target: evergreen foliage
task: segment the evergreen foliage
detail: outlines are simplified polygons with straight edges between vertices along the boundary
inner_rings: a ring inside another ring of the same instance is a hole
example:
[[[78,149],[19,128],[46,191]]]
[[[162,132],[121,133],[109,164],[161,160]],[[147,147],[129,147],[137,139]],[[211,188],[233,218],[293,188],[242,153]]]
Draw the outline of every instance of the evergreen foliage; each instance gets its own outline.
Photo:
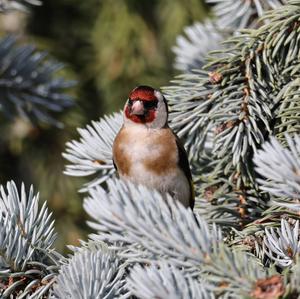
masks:
[[[92,187],[100,184],[115,173],[112,158],[112,145],[115,137],[121,127],[123,120],[121,113],[116,113],[111,116],[106,116],[98,121],[94,121],[84,129],[77,129],[81,137],[80,142],[74,140],[66,144],[67,148],[66,153],[62,154],[71,164],[66,166],[65,174],[73,176],[88,176],[97,174],[95,179],[87,184],[85,186],[82,190],[86,191],[88,187]]]
[[[42,122],[62,127],[62,124],[51,117],[48,111],[60,112],[64,109],[73,105],[73,101],[71,97],[64,93],[65,89],[73,86],[75,82],[71,81],[67,81],[62,78],[54,78],[54,73],[63,68],[63,64],[54,61],[46,60],[47,52],[38,52],[33,45],[16,46],[17,36],[10,35],[5,37],[0,40],[0,69],[1,73],[0,82],[0,109],[6,116],[11,118],[19,115],[35,123]],[[0,12],[7,12],[11,10],[21,10],[26,9],[26,5],[41,5],[42,2],[38,0],[0,0]]]
[[[116,298],[120,293],[124,284],[122,277],[124,271],[119,267],[119,261],[114,254],[110,252],[103,247],[98,249],[97,247],[93,250],[86,248],[79,251],[71,258],[68,264],[64,264],[61,268],[52,292],[49,298],[72,298],[76,299],[87,298],[103,298],[107,299],[112,298]]]
[[[223,11],[215,15],[232,31],[246,26],[250,28],[238,31],[225,42],[225,47],[210,53],[205,67],[178,76],[170,86],[164,88],[170,107],[170,124],[185,142],[191,164],[196,191],[196,204],[194,212],[174,201],[170,195],[163,197],[159,192],[116,179],[111,159],[111,145],[122,121],[120,112],[107,116],[79,131],[80,141],[67,142],[65,157],[70,163],[66,169],[66,174],[76,176],[92,176],[92,181],[84,185],[85,196],[83,207],[91,219],[88,223],[95,232],[79,248],[72,247],[74,252],[70,257],[53,259],[56,254],[52,248],[53,232],[44,206],[38,214],[35,207],[31,212],[27,207],[36,206],[37,202],[31,191],[27,200],[23,188],[19,196],[13,183],[8,183],[7,194],[2,187],[0,210],[4,233],[0,241],[0,274],[4,298],[15,295],[21,298],[28,294],[41,298],[50,287],[49,298],[183,298],[296,298],[300,297],[299,226],[300,155],[299,120],[299,48],[300,0],[278,1],[235,1],[234,9],[228,9],[230,1],[217,0],[214,9]],[[54,273],[38,274],[37,288],[32,289],[32,276],[26,276],[32,261],[44,269],[51,269]],[[262,16],[254,26],[253,16]],[[25,239],[25,246],[13,246]],[[18,238],[11,234],[13,224]],[[46,239],[37,239],[42,233]],[[55,273],[60,263],[59,274]],[[196,68],[203,64],[196,62]]]
[[[0,42],[0,55],[1,59],[0,64],[1,73],[0,84],[0,108],[7,117],[12,117],[17,114],[34,122],[39,121],[49,123],[53,125],[63,126],[49,115],[48,111],[60,112],[64,109],[73,105],[73,101],[71,97],[63,92],[65,89],[75,84],[71,81],[66,81],[62,78],[53,78],[53,74],[64,66],[61,64],[48,61],[45,61],[46,53],[37,52],[34,46],[30,45],[15,47],[16,38],[12,36],[4,37]]]
[[[185,275],[177,268],[165,262],[162,262],[155,265],[151,265],[146,268],[137,265],[130,271],[130,275],[127,280],[127,287],[137,298],[156,298],[177,299],[181,298],[202,299],[211,299],[216,298],[205,283],[198,284],[190,275]]]
[[[27,196],[23,184],[19,195],[16,185],[12,182],[8,182],[6,187],[7,192],[3,186],[0,187],[0,288],[0,294],[1,298],[43,298],[53,283],[59,267],[59,260],[64,259],[53,249],[53,243],[56,237],[54,230],[54,225],[45,203],[40,209],[38,208],[39,196],[33,193],[32,186]]]
[[[213,16],[214,16],[213,20],[209,20],[204,23],[197,22],[194,24],[185,28],[185,35],[179,36],[177,38],[177,45],[173,47],[173,51],[176,55],[175,63],[174,66],[179,70],[186,72],[193,72],[194,69],[199,69],[206,64],[207,54],[209,51],[216,50],[227,45],[222,44],[222,41],[234,34],[234,35],[239,34],[238,29],[249,28],[254,28],[258,26],[258,18],[263,16],[266,11],[273,9],[287,2],[286,0],[258,0],[254,1],[232,0],[225,1],[213,0],[205,0],[209,4],[215,4],[212,9]],[[260,19],[260,23],[265,23],[267,20]]]
[[[28,30],[28,24],[34,10],[40,11],[45,5],[45,1],[30,1],[16,1],[6,0],[0,2],[0,31],[1,35],[0,40],[0,113],[1,117],[0,124],[1,131],[0,144],[0,179],[2,184],[14,177],[15,182],[24,182],[26,186],[33,184],[41,190],[43,200],[47,200],[51,208],[57,216],[57,211],[65,210],[69,211],[64,220],[64,227],[66,227],[66,221],[71,224],[65,234],[70,238],[72,233],[74,236],[75,208],[77,205],[78,215],[82,210],[79,201],[79,196],[74,188],[75,184],[66,181],[66,177],[62,173],[62,163],[61,152],[66,141],[72,138],[75,126],[80,126],[80,122],[76,116],[76,106],[73,99],[77,89],[74,84],[77,77],[73,75],[69,65],[65,67],[67,63],[61,63],[62,59],[52,51],[51,47],[40,39],[36,39]],[[56,224],[60,237],[64,233],[58,220]],[[55,244],[60,249],[66,246],[59,241]],[[73,200],[63,201],[64,196]],[[81,232],[77,227],[77,233],[80,237]],[[74,218],[70,221],[71,213]],[[35,26],[41,28],[40,23]],[[63,126],[64,130],[57,130]]]

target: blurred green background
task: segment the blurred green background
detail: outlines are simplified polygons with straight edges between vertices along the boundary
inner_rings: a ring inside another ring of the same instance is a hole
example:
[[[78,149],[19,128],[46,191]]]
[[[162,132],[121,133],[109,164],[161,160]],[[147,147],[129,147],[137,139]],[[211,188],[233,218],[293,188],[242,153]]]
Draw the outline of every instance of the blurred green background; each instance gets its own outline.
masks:
[[[102,0],[46,0],[42,6],[31,7],[29,13],[13,12],[1,16],[0,27],[3,35],[10,32],[17,33],[22,43],[34,43],[39,50],[46,50],[55,59],[66,64],[66,68],[61,72],[64,77],[78,81],[77,86],[70,91],[76,99],[76,105],[68,111],[55,116],[65,124],[65,128],[61,130],[50,126],[35,127],[19,118],[13,121],[1,120],[0,155],[1,168],[0,172],[1,184],[5,184],[7,180],[13,179],[18,183],[24,181],[28,189],[31,183],[40,194],[41,200],[47,200],[49,208],[53,212],[58,234],[57,248],[61,251],[65,250],[65,244],[78,244],[78,239],[86,239],[88,229],[85,224],[86,218],[82,208],[83,195],[76,192],[85,180],[63,176],[65,162],[61,155],[67,141],[78,138],[76,127],[83,127],[92,120],[96,120],[105,113],[119,110],[123,105],[129,91],[137,85],[144,84],[156,87],[167,85],[176,73],[173,67],[173,55],[170,48],[175,44],[177,35],[182,33],[184,27],[204,18],[208,12],[202,0]]]

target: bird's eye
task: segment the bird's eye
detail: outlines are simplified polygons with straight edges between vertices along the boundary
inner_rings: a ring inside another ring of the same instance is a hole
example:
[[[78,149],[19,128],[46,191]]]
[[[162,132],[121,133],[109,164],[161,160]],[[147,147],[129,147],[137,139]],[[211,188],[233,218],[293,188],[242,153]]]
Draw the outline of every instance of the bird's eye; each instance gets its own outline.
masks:
[[[152,109],[157,107],[158,101],[156,100],[153,100],[149,101],[145,101],[144,104],[145,109]]]
[[[128,105],[131,106],[133,105],[133,101],[130,99],[128,99]]]

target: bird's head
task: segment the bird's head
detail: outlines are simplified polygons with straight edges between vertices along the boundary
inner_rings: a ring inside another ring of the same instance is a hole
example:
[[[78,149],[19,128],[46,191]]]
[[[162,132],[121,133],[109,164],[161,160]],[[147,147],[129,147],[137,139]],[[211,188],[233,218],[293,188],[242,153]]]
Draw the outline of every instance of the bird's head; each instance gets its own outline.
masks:
[[[166,126],[168,118],[168,109],[166,100],[160,91],[154,89],[148,86],[138,86],[130,92],[129,97],[125,105],[124,110],[124,124],[127,125],[138,124],[143,125],[149,128],[159,129]]]

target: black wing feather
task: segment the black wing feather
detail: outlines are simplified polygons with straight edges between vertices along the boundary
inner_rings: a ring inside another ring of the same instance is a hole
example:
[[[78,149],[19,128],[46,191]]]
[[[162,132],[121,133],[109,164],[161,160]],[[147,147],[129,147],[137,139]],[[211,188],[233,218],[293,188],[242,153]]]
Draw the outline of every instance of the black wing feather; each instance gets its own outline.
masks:
[[[179,166],[182,170],[188,179],[190,186],[191,193],[190,198],[190,206],[192,210],[194,206],[194,200],[195,202],[194,195],[194,190],[193,186],[192,177],[191,173],[188,159],[187,154],[180,140],[176,134],[174,134],[176,138],[176,143],[178,151],[179,158],[178,163]]]

